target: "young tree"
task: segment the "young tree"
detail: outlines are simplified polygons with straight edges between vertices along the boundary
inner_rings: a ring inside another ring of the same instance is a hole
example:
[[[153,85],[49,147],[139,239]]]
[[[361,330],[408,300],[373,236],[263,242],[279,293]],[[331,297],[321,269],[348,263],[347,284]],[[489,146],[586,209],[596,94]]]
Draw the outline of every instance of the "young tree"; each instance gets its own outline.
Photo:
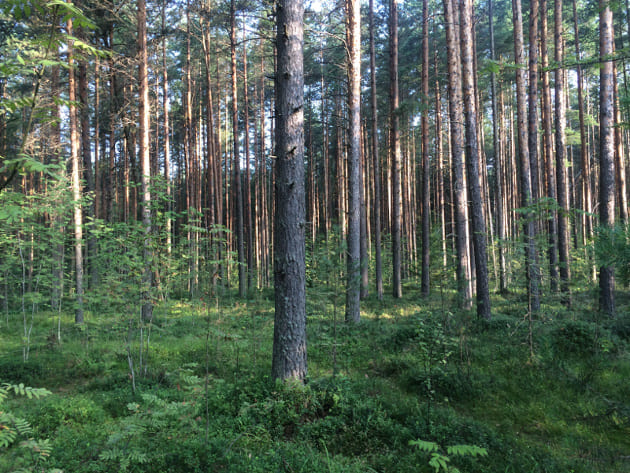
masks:
[[[272,367],[272,378],[285,380],[289,378],[303,380],[307,373],[306,327],[305,298],[305,224],[304,159],[303,35],[303,19],[304,9],[302,0],[279,0],[277,7],[277,31],[276,36],[277,58],[277,69],[275,77],[276,95],[276,210],[274,222],[274,256],[275,316]]]

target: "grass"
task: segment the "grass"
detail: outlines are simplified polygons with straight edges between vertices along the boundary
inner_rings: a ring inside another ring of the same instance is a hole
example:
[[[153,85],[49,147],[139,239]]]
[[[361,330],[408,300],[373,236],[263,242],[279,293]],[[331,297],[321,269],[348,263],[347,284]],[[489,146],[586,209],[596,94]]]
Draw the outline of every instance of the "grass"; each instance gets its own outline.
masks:
[[[84,327],[75,328],[71,314],[35,313],[29,361],[22,361],[22,315],[12,314],[0,336],[2,381],[49,388],[54,394],[40,400],[8,399],[4,407],[30,421],[38,438],[50,438],[53,448],[45,466],[73,473],[114,471],[163,472],[429,472],[429,455],[409,445],[410,440],[423,439],[444,446],[462,444],[487,448],[488,457],[452,459],[464,472],[624,472],[630,470],[630,355],[628,349],[628,298],[622,293],[619,321],[599,320],[590,307],[591,293],[574,293],[574,308],[569,310],[550,300],[533,323],[534,357],[530,357],[525,305],[522,295],[493,296],[493,320],[486,324],[453,307],[453,293],[437,291],[425,300],[411,287],[406,287],[404,300],[370,298],[363,303],[362,322],[357,328],[343,324],[343,294],[331,287],[318,286],[309,288],[308,313],[309,380],[306,387],[276,384],[269,379],[273,325],[273,293],[264,290],[245,303],[228,291],[221,300],[175,301],[159,304],[150,332],[143,328],[144,343],[140,344],[139,309],[131,308],[127,314],[88,312]],[[21,463],[17,448],[0,448],[0,471],[10,471]],[[132,390],[129,357],[134,362],[136,391]],[[58,316],[61,320],[61,340],[57,338]]]

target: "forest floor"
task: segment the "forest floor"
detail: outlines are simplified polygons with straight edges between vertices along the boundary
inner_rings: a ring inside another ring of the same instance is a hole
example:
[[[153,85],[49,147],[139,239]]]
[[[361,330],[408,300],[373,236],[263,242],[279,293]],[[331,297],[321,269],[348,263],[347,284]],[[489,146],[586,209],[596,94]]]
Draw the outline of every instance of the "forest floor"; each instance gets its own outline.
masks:
[[[273,331],[273,292],[259,291],[248,301],[238,300],[232,292],[192,302],[168,301],[156,306],[153,325],[139,327],[137,306],[124,313],[88,312],[84,326],[74,327],[71,314],[35,313],[30,335],[28,361],[23,355],[32,313],[8,314],[0,334],[0,381],[50,389],[53,394],[37,399],[9,396],[0,408],[29,422],[33,430],[24,437],[51,440],[45,456],[25,442],[0,447],[0,472],[23,468],[60,469],[67,473],[127,471],[132,472],[428,472],[432,471],[491,472],[630,472],[630,296],[619,292],[617,320],[603,319],[594,308],[594,290],[573,293],[571,310],[548,298],[530,324],[525,296],[516,293],[493,296],[493,319],[489,322],[477,321],[472,313],[454,309],[452,293],[438,289],[426,300],[408,286],[403,300],[369,298],[362,304],[362,323],[349,328],[343,321],[343,292],[339,285],[308,288],[308,381],[306,386],[275,383],[269,380]]]

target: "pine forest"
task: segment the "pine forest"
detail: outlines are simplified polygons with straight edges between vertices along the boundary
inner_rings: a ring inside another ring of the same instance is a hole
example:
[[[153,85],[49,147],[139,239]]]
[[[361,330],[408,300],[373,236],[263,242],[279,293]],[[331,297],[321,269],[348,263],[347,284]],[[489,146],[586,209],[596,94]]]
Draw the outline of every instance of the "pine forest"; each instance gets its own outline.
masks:
[[[0,472],[146,472],[613,473],[630,471],[630,2],[624,0],[162,0],[0,0]]]

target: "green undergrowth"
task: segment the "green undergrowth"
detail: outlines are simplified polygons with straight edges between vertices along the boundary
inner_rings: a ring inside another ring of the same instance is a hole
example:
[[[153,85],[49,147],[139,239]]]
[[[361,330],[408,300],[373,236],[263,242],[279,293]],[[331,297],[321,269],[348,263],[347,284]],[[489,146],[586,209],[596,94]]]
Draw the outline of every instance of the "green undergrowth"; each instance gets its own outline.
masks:
[[[306,386],[276,383],[269,379],[273,316],[273,295],[265,291],[244,303],[229,292],[220,299],[161,303],[152,326],[138,326],[136,314],[87,313],[84,327],[74,327],[71,314],[36,313],[30,341],[28,360],[24,361],[21,315],[10,315],[1,334],[0,381],[47,388],[54,393],[41,399],[7,398],[2,407],[30,423],[33,438],[51,441],[44,467],[69,472],[433,472],[438,458],[462,472],[625,472],[630,470],[630,318],[627,300],[621,299],[618,319],[601,320],[588,304],[592,294],[573,293],[573,310],[551,301],[530,323],[520,294],[493,297],[493,320],[481,323],[470,313],[453,309],[453,294],[439,293],[425,300],[408,287],[403,301],[367,299],[363,304],[362,324],[353,328],[343,324],[343,296],[332,286],[310,288],[308,306],[309,379]],[[24,467],[20,449],[0,445],[0,472]],[[487,455],[446,455],[451,452],[474,452],[487,451]]]

